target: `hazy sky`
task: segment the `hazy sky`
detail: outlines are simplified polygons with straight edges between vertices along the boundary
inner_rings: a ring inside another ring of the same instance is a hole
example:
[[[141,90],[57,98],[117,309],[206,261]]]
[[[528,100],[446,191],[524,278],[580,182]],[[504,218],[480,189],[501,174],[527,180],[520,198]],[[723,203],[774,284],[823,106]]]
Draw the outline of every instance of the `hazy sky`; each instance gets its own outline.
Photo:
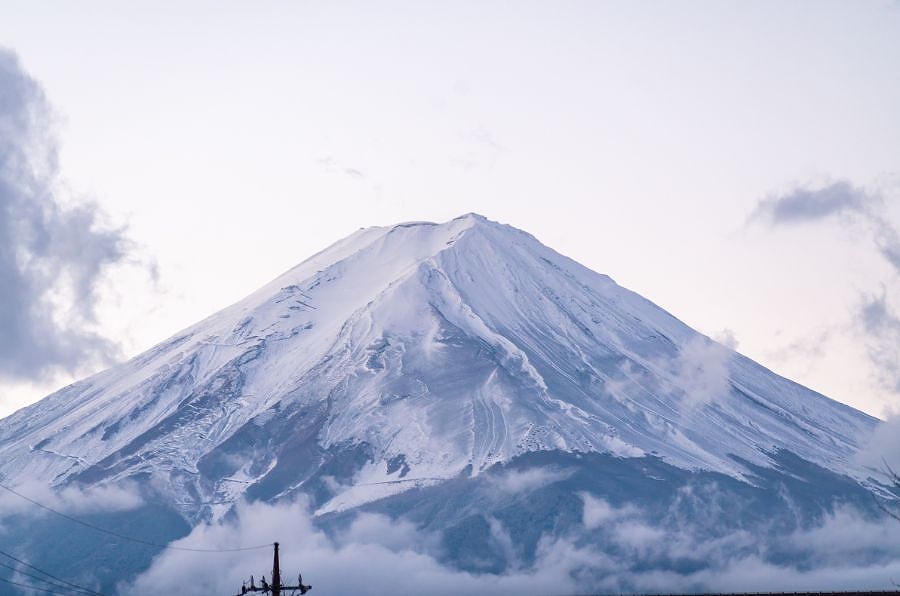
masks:
[[[36,399],[62,384],[144,349],[240,298],[285,270],[359,227],[411,220],[445,221],[470,210],[529,231],[546,244],[640,293],[688,323],[794,380],[878,416],[900,404],[900,3],[890,1],[528,2],[9,2],[0,0],[0,302],[0,416]]]

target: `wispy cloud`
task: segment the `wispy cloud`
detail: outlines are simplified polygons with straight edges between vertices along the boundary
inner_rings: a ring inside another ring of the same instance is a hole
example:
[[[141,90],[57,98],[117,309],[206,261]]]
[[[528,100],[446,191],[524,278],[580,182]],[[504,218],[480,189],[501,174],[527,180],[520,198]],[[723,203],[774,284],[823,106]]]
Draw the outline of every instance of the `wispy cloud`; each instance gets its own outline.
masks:
[[[45,506],[56,511],[68,514],[77,515],[133,510],[144,503],[137,486],[129,482],[113,485],[102,485],[84,488],[71,486],[60,490],[53,490],[44,483],[35,481],[18,484],[13,488],[18,492],[26,495]],[[49,516],[47,509],[37,508],[34,504],[11,492],[2,489],[0,493],[0,509],[7,515]]]
[[[829,216],[850,213],[861,213],[867,211],[874,199],[862,189],[854,186],[847,181],[839,181],[817,189],[798,187],[783,195],[771,196],[764,200],[760,201],[750,219],[762,219],[774,224],[786,224],[820,220]]]
[[[861,328],[868,339],[868,351],[870,359],[875,365],[876,374],[880,383],[888,390],[900,394],[900,316],[892,310],[887,300],[886,288],[882,286],[881,294],[864,296],[859,311],[859,320]]]
[[[836,216],[844,226],[863,226],[867,227],[879,252],[896,271],[900,274],[900,233],[887,215],[883,198],[879,193],[871,192],[846,180],[840,180],[818,188],[797,187],[787,193],[770,196],[758,203],[749,220],[765,222],[777,226],[821,221]]]
[[[533,491],[544,486],[564,480],[571,476],[572,471],[566,470],[558,470],[547,468],[531,468],[522,471],[514,470],[509,470],[501,474],[491,477],[495,486],[504,494],[511,495],[520,494]]]
[[[889,468],[900,474],[900,414],[895,413],[887,417],[884,423],[879,425],[856,456],[857,461],[879,472],[885,472]]]
[[[837,221],[841,226],[866,232],[874,247],[896,275],[900,275],[900,233],[890,216],[884,196],[885,189],[878,192],[864,189],[846,180],[840,180],[818,188],[798,187],[784,194],[770,196],[760,202],[749,218],[749,222],[764,222],[774,226],[782,226],[820,222],[830,219]],[[857,330],[863,335],[869,358],[878,381],[887,390],[900,395],[900,318],[892,308],[884,280],[880,295],[864,295],[854,314]]]
[[[694,408],[714,402],[729,392],[730,369],[734,354],[730,349],[701,335],[696,335],[683,345],[673,363],[673,373],[675,381],[684,394],[683,402],[688,408],[688,412]]]
[[[316,160],[317,165],[325,171],[331,173],[337,173],[342,174],[350,178],[360,180],[366,178],[365,174],[360,169],[341,164],[333,157],[329,155]]]
[[[739,348],[740,343],[734,331],[729,328],[725,328],[714,336],[715,341],[729,349],[735,351]]]
[[[808,372],[819,361],[826,355],[829,343],[842,329],[837,326],[829,326],[816,333],[794,339],[787,344],[765,352],[766,357],[770,360],[780,364],[796,361],[804,363]]]
[[[95,204],[83,202],[72,207],[62,188],[57,160],[57,142],[51,126],[51,114],[43,90],[23,69],[15,53],[0,48],[0,288],[0,377],[19,380],[35,380],[56,369],[73,370],[84,363],[110,359],[117,347],[95,330],[98,285],[110,266],[127,262],[132,247],[122,230],[105,225],[103,214]]]

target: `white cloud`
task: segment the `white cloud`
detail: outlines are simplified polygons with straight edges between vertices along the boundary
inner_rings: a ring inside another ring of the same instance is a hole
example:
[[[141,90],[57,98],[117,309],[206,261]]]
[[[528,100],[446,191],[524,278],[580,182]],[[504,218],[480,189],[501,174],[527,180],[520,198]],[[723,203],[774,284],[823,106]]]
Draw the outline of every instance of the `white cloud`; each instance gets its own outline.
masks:
[[[689,409],[710,403],[729,392],[730,365],[734,354],[729,349],[701,335],[697,335],[687,342],[679,352],[673,367],[677,385],[684,391],[684,403]]]
[[[27,482],[11,487],[17,492],[50,509],[66,514],[74,515],[101,512],[127,511],[141,506],[143,501],[136,487],[132,484],[106,485],[84,488],[69,486],[61,491],[57,491],[40,482]],[[6,514],[19,514],[31,516],[53,515],[49,511],[11,492],[3,490],[0,494],[0,509]]]
[[[61,371],[74,372],[87,365],[110,362],[118,355],[119,347],[97,331],[97,311],[106,274],[116,266],[133,264],[134,245],[121,230],[109,225],[97,204],[83,201],[74,205],[61,180],[58,162],[58,145],[49,104],[40,85],[24,71],[16,54],[0,47],[0,287],[0,379],[17,381],[41,381]]]
[[[714,340],[731,350],[737,350],[739,346],[739,342],[735,333],[732,329],[726,328],[715,335]]]
[[[264,543],[277,537],[281,544],[282,575],[286,580],[302,569],[304,582],[312,584],[317,592],[336,594],[457,594],[461,592],[484,594],[539,594],[574,591],[576,586],[569,574],[571,564],[566,557],[556,556],[556,547],[546,546],[541,565],[529,570],[505,575],[478,575],[452,569],[441,564],[435,556],[420,551],[430,540],[404,522],[393,522],[382,516],[363,515],[353,522],[347,532],[331,538],[313,525],[310,513],[304,504],[272,505],[258,503],[239,505],[236,523],[198,526],[190,535],[172,544],[211,548],[228,548],[240,545]],[[139,596],[170,592],[179,593],[189,582],[197,593],[234,593],[249,575],[270,575],[272,551],[264,550],[217,554],[167,551],[155,559],[151,567],[131,585],[122,588],[122,592]]]
[[[543,487],[569,478],[573,472],[564,470],[556,470],[549,468],[530,468],[525,470],[508,470],[496,476],[492,476],[491,480],[495,487],[507,494],[519,494],[536,490]]]
[[[838,510],[817,526],[777,538],[777,547],[786,554],[784,562],[768,554],[773,547],[766,538],[739,531],[711,537],[698,530],[697,525],[669,518],[664,522],[652,523],[647,513],[631,505],[618,508],[597,497],[582,492],[584,527],[564,537],[545,536],[539,541],[533,566],[515,562],[516,546],[499,520],[491,520],[491,534],[496,547],[508,549],[515,564],[504,574],[479,574],[456,570],[440,562],[437,537],[408,523],[373,514],[360,514],[345,530],[331,536],[315,526],[307,506],[301,503],[277,505],[240,504],[235,522],[200,526],[173,545],[218,548],[281,541],[282,575],[286,582],[302,569],[304,581],[321,593],[390,594],[542,594],[551,593],[727,590],[732,591],[845,589],[888,589],[892,578],[900,575],[900,527],[865,519],[851,510]],[[155,559],[149,570],[121,592],[140,596],[168,592],[178,593],[190,581],[198,593],[235,593],[243,579],[270,575],[271,551],[267,549],[218,554],[167,551]],[[696,561],[699,570],[680,573],[669,569],[665,561]]]
[[[875,470],[885,471],[886,466],[900,474],[900,414],[895,413],[887,417],[886,421],[878,426],[870,436],[868,441],[858,453],[856,457],[857,461]]]
[[[587,492],[581,492],[579,495],[583,502],[583,513],[582,522],[585,527],[592,530],[620,520],[633,518],[638,513],[635,508],[628,506],[621,508],[617,508],[613,506],[606,501],[595,497]]]

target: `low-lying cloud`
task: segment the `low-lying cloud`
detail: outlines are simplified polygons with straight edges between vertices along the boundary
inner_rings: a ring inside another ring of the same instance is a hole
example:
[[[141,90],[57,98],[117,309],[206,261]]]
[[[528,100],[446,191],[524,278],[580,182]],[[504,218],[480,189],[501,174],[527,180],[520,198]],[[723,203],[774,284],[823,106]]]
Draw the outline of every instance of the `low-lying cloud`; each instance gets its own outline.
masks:
[[[238,521],[232,524],[203,525],[173,545],[232,549],[235,545],[264,543],[277,536],[281,546],[280,559],[284,583],[292,582],[301,571],[305,582],[313,585],[316,592],[335,594],[379,595],[387,593],[400,595],[477,593],[482,594],[538,594],[574,592],[577,584],[570,576],[571,566],[578,560],[587,561],[587,556],[579,556],[580,549],[568,545],[569,554],[548,546],[541,556],[541,565],[531,569],[503,575],[477,574],[452,569],[440,563],[432,550],[437,542],[435,536],[417,530],[409,523],[393,521],[382,515],[364,514],[357,517],[348,531],[332,538],[315,526],[308,508],[303,503],[272,505],[256,504],[238,506]],[[168,551],[156,558],[149,570],[120,592],[138,596],[181,591],[185,585],[192,585],[196,593],[238,593],[242,582],[252,574],[258,579],[263,574],[270,578],[272,555],[270,549],[237,553],[200,553]]]
[[[491,477],[492,484],[503,494],[513,495],[526,493],[566,479],[571,476],[572,471],[546,468],[531,468],[524,470],[518,470],[512,469]]]
[[[701,335],[696,335],[682,346],[673,364],[675,381],[684,393],[683,404],[690,409],[714,402],[729,392],[730,368],[734,354],[730,349]]]
[[[70,486],[58,491],[40,482],[28,482],[11,488],[17,492],[39,503],[45,507],[61,513],[72,515],[81,515],[94,513],[132,510],[142,505],[144,501],[133,484],[103,485],[86,488]],[[46,509],[42,508],[14,493],[0,488],[0,511],[7,515],[26,515],[30,517],[36,516],[53,515]]]
[[[37,380],[56,370],[74,371],[81,365],[108,360],[117,353],[116,346],[96,330],[96,308],[101,280],[110,267],[128,262],[131,245],[122,230],[107,226],[97,205],[88,202],[72,203],[60,179],[57,158],[57,143],[51,123],[52,117],[47,100],[39,84],[27,74],[13,52],[0,48],[0,288],[0,378],[15,380]]]
[[[330,534],[320,530],[305,504],[242,504],[237,508],[237,521],[200,526],[174,546],[226,548],[280,540],[282,575],[287,584],[302,570],[304,581],[323,593],[383,594],[556,594],[632,592],[889,589],[893,577],[900,577],[900,525],[885,524],[883,520],[870,520],[851,509],[837,509],[817,525],[772,538],[741,531],[712,536],[698,529],[704,525],[688,520],[651,521],[651,517],[634,505],[615,506],[589,493],[581,493],[584,504],[583,524],[563,536],[546,535],[539,541],[533,565],[514,561],[505,573],[473,573],[442,564],[440,536],[417,528],[408,522],[368,513],[358,515],[346,530]],[[121,592],[140,596],[178,590],[189,582],[201,593],[235,593],[249,576],[271,575],[271,550],[216,554],[168,551],[156,558],[151,567],[132,584],[121,588]],[[508,534],[500,521],[491,518],[491,532],[500,546]]]

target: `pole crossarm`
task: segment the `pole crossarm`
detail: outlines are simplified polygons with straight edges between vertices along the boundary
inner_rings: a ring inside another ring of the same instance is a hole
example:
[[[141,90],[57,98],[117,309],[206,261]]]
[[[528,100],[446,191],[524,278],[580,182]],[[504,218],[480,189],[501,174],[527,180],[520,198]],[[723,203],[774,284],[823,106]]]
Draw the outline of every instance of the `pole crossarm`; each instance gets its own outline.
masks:
[[[298,574],[298,585],[285,585],[281,583],[281,578],[279,558],[279,542],[274,542],[274,550],[272,574],[272,583],[267,582],[264,575],[260,580],[260,584],[258,587],[252,575],[248,586],[246,582],[243,583],[240,593],[236,596],[241,596],[251,593],[260,592],[274,596],[282,596],[282,592],[286,590],[296,591],[299,590],[301,595],[305,594],[312,589],[312,585],[304,585],[302,579],[302,575]]]

